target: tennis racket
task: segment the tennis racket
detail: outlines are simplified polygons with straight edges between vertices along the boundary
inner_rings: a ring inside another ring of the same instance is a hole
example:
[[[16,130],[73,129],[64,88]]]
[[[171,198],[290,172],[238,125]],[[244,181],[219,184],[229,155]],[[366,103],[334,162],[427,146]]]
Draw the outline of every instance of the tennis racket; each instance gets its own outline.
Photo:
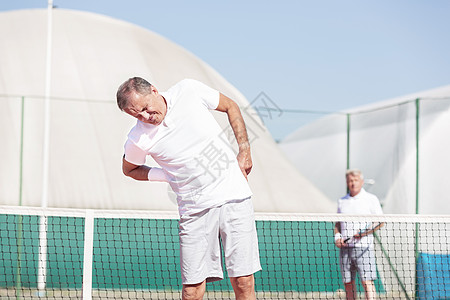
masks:
[[[344,241],[346,244],[353,241],[357,241],[357,240],[361,239],[362,235],[368,232],[372,231],[371,234],[377,230],[385,224],[382,222],[377,222],[379,223],[371,224],[370,224],[365,228],[361,230],[355,235],[351,237],[346,238]],[[364,236],[366,236],[365,234]]]

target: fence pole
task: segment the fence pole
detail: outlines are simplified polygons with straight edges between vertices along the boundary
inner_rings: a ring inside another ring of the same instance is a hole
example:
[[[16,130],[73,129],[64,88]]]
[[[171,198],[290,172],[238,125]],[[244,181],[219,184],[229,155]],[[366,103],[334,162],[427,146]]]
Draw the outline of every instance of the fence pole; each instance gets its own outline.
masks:
[[[419,215],[419,147],[420,125],[419,120],[420,122],[420,100],[418,97],[415,101],[416,117],[416,198],[415,213]],[[415,295],[418,299],[419,293],[417,278],[417,264],[419,256],[419,231],[420,227],[419,223],[415,223],[415,243],[414,247],[415,251],[415,274],[416,272],[415,281]]]
[[[347,146],[346,153],[347,151],[346,164],[346,170],[349,170],[350,168],[350,136],[351,118],[351,114],[349,113],[346,114],[347,118]],[[349,189],[347,185],[346,186],[346,192],[349,193]]]
[[[346,165],[346,169],[350,169],[350,124],[351,126],[350,121],[351,121],[350,118],[351,117],[350,113],[348,113],[346,114],[347,118],[347,152]]]

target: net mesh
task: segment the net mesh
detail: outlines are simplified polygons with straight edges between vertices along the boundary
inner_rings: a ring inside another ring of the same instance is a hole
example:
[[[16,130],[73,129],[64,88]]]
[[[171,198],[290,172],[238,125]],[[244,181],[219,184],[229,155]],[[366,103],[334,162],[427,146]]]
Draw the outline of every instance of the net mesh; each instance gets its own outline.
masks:
[[[0,299],[81,299],[87,290],[93,299],[181,299],[181,280],[179,264],[178,221],[174,214],[162,215],[150,212],[113,212],[95,211],[92,231],[87,230],[86,212],[82,210],[35,209],[13,208],[0,208]],[[450,297],[450,263],[449,258],[450,216],[418,216],[396,215],[370,216],[263,214],[257,214],[257,228],[261,260],[263,270],[255,274],[257,299],[346,299],[339,264],[339,249],[335,246],[333,229],[336,221],[354,222],[369,221],[387,223],[375,234],[374,249],[376,260],[377,278],[374,282],[378,299],[445,299]],[[205,299],[234,299],[234,294],[225,271],[224,280],[207,284]],[[39,289],[39,259],[45,259],[45,285]],[[86,270],[85,247],[91,247],[92,252],[90,270]],[[364,292],[357,277],[357,290],[362,296]],[[86,287],[86,274],[91,274],[91,285]],[[40,220],[45,215],[46,227],[40,226]],[[41,232],[44,227],[46,232],[44,244]],[[87,243],[88,235],[92,235],[92,244]]]

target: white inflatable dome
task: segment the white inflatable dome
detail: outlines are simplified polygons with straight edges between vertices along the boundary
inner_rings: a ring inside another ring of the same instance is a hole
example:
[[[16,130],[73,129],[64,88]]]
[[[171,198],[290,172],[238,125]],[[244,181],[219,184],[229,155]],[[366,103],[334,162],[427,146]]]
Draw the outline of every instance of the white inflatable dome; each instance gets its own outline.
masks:
[[[335,212],[335,206],[287,161],[243,95],[208,65],[181,47],[150,31],[132,24],[93,13],[58,9],[53,9],[51,77],[48,207],[126,209],[176,210],[176,205],[169,187],[163,183],[138,182],[124,176],[121,170],[121,162],[126,135],[136,120],[119,111],[115,102],[115,94],[118,86],[128,78],[136,76],[144,77],[162,91],[184,78],[193,78],[213,87],[238,102],[244,113],[252,145],[254,168],[249,178],[254,195],[253,200],[256,212]],[[0,153],[3,159],[0,174],[0,205],[40,206],[42,190],[45,80],[46,74],[47,10],[38,10],[0,12],[0,104],[0,134],[3,141]],[[22,99],[24,104],[23,149],[23,177],[20,176],[21,115]],[[214,112],[226,135],[229,128],[225,115]],[[20,181],[22,185],[23,197],[19,204]]]

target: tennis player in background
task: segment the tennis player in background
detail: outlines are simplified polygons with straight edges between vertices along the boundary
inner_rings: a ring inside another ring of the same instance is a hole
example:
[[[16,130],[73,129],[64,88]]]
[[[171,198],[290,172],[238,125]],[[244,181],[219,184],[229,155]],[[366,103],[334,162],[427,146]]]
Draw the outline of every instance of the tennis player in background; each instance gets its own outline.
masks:
[[[369,300],[375,299],[376,293],[374,282],[377,276],[377,272],[374,249],[373,233],[384,225],[384,223],[377,223],[374,225],[370,222],[336,222],[334,230],[336,246],[340,248],[340,252],[339,261],[347,299],[356,299],[357,292],[355,283],[356,271],[358,271],[361,279],[361,282],[365,292],[365,298]],[[363,187],[364,181],[363,175],[360,170],[355,169],[346,171],[346,180],[349,193],[338,200],[338,213],[347,214],[359,214],[363,215],[376,214],[383,214],[379,200],[376,196],[365,191]]]
[[[223,279],[220,239],[223,247],[227,272],[237,299],[255,299],[254,280],[253,274],[261,269],[253,207],[247,177],[252,168],[250,146],[244,121],[238,105],[228,97],[198,81],[186,79],[176,84],[165,92],[160,92],[146,80],[136,76],[123,83],[117,91],[117,102],[120,109],[138,120],[130,132],[124,147],[125,152],[122,163],[124,174],[136,180],[163,181],[168,182],[177,196],[178,207],[180,216],[179,230],[181,274],[183,287],[182,294],[183,299],[202,299],[206,288],[206,282]],[[210,109],[226,113],[230,124],[239,147],[238,155],[234,153],[228,140],[223,139],[223,131],[212,115]],[[148,154],[156,161],[160,167],[150,167],[145,165]]]

